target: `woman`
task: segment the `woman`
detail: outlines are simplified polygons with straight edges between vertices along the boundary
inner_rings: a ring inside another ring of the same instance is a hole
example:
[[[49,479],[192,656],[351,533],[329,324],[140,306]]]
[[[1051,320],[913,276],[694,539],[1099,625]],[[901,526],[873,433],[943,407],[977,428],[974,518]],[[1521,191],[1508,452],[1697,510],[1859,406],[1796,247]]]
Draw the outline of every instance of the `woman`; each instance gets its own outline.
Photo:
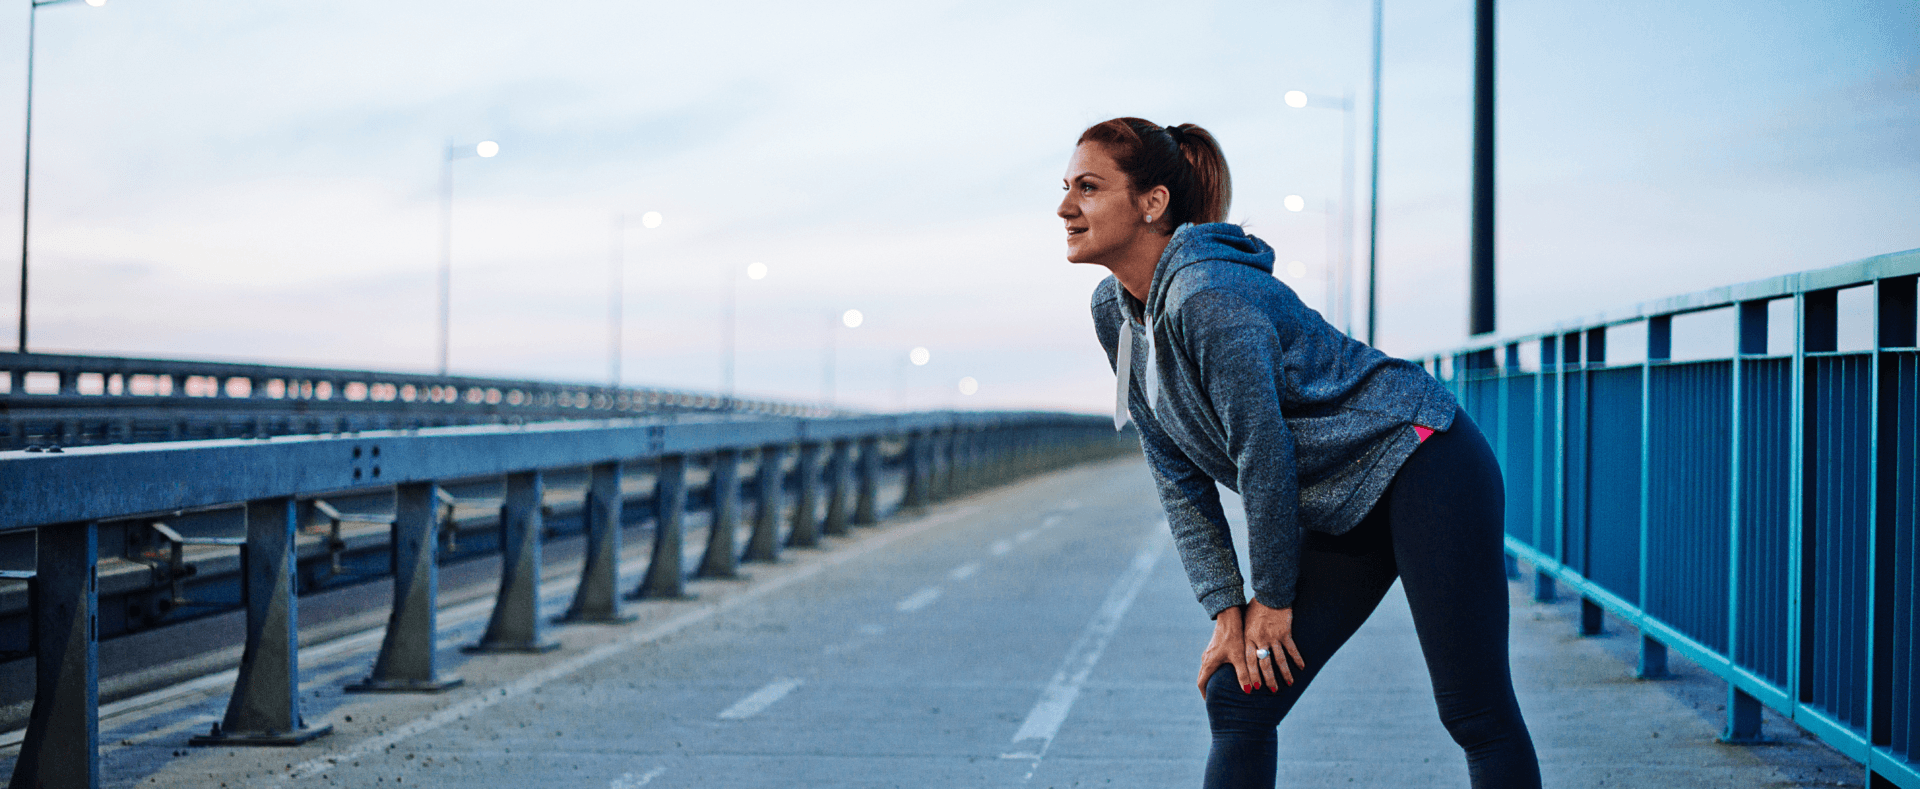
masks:
[[[1512,690],[1507,653],[1507,593],[1501,552],[1503,489],[1499,470],[1484,438],[1442,385],[1414,364],[1387,356],[1336,331],[1272,275],[1272,248],[1224,221],[1231,196],[1229,171],[1214,137],[1194,124],[1162,128],[1140,118],[1120,118],[1094,125],[1082,133],[1068,167],[1059,215],[1067,227],[1068,260],[1111,269],[1092,297],[1093,322],[1117,374],[1117,421],[1135,420],[1182,560],[1199,601],[1216,623],[1197,678],[1213,733],[1206,787],[1273,786],[1278,725],[1327,660],[1371,613],[1397,576],[1402,580],[1445,726],[1466,753],[1474,787],[1538,787],[1538,762]],[[1248,601],[1215,482],[1241,494],[1248,521],[1254,599]]]

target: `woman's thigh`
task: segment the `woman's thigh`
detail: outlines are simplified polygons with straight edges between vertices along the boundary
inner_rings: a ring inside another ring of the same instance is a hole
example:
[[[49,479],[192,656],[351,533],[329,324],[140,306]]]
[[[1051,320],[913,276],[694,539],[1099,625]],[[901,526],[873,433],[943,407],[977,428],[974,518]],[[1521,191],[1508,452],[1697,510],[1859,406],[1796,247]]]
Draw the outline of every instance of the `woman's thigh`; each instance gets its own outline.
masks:
[[[1384,510],[1377,517],[1372,514],[1347,533],[1336,537],[1309,531],[1303,545],[1293,611],[1293,638],[1307,667],[1294,669],[1294,684],[1244,693],[1231,664],[1209,677],[1207,692],[1209,715],[1216,734],[1254,730],[1270,731],[1283,719],[1320,670],[1369,616],[1395,580],[1395,565]]]
[[[1500,470],[1489,446],[1471,420],[1460,414],[1451,430],[1430,437],[1402,466],[1386,496],[1396,560],[1437,695],[1443,699],[1460,692],[1496,685],[1499,692],[1508,693],[1507,585],[1503,564],[1504,494]]]

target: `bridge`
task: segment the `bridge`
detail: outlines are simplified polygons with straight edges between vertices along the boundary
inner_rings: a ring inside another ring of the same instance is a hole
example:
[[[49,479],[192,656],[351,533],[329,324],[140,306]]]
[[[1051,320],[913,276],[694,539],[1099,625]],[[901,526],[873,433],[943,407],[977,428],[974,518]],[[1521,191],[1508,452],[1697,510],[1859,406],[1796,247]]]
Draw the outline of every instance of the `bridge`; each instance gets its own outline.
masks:
[[[1197,783],[1207,746],[1205,715],[1190,679],[1210,627],[1192,601],[1133,441],[1103,418],[1045,413],[864,414],[688,393],[314,369],[5,354],[7,451],[0,452],[0,641],[13,786],[580,785],[586,786],[1177,785]],[[1915,414],[1920,412],[1915,300],[1920,251],[1660,301],[1426,359],[1493,439],[1507,475],[1515,676],[1550,786],[1920,786],[1914,760]],[[1282,731],[1282,785],[1465,786],[1465,765],[1437,722],[1403,599],[1395,591]]]

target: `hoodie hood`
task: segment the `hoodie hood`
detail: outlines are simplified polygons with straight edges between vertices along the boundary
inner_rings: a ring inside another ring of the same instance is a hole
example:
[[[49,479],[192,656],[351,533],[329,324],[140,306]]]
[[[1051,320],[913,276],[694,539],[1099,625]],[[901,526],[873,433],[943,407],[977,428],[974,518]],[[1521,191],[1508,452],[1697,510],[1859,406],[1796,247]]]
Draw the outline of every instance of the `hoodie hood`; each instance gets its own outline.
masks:
[[[1158,316],[1162,313],[1172,279],[1177,272],[1193,264],[1204,261],[1221,261],[1247,266],[1271,276],[1273,270],[1274,252],[1265,242],[1249,234],[1239,225],[1228,223],[1189,224],[1178,227],[1157,264],[1145,306],[1147,315]]]

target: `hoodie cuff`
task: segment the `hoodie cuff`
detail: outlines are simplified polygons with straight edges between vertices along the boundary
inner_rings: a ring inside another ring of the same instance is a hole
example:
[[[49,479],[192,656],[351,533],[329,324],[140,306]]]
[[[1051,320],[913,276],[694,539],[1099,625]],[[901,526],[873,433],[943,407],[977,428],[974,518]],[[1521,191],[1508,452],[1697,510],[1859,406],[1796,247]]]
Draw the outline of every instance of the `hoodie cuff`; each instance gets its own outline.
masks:
[[[1270,608],[1279,609],[1291,608],[1294,604],[1296,595],[1294,589],[1290,587],[1283,590],[1284,594],[1274,590],[1263,592],[1256,590],[1256,598],[1261,604]]]
[[[1246,605],[1246,600],[1242,589],[1238,585],[1219,589],[1202,596],[1199,601],[1207,610],[1210,618],[1216,618],[1220,613],[1228,608]]]

